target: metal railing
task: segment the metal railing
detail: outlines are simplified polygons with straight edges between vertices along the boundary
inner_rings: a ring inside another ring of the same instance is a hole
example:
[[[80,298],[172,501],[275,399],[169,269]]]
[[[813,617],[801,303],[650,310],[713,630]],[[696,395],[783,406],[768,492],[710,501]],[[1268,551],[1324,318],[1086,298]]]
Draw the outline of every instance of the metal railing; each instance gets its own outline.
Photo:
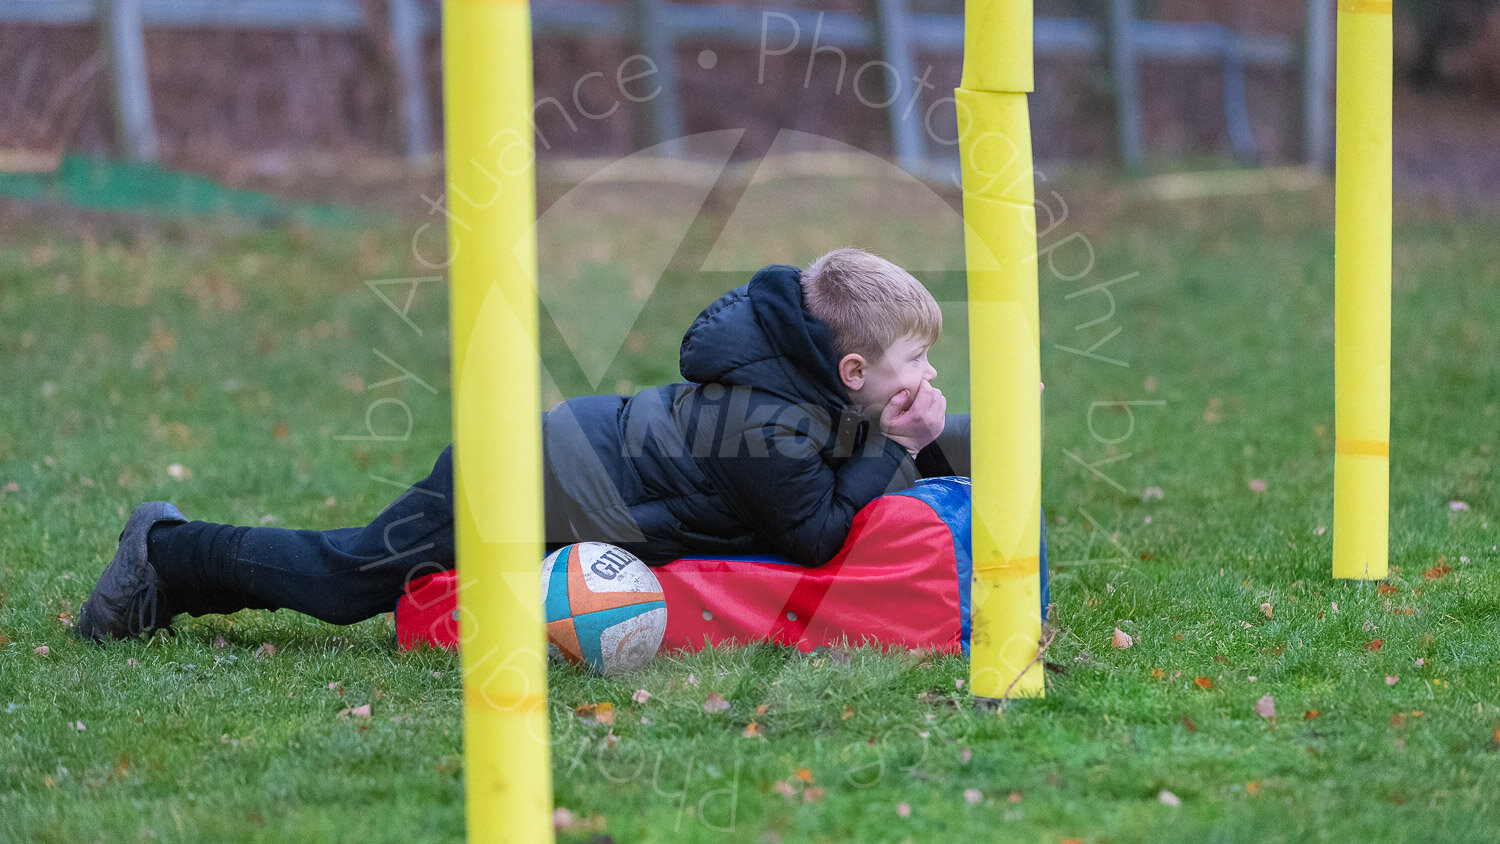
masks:
[[[1221,62],[1226,125],[1234,154],[1247,165],[1258,158],[1248,108],[1247,68],[1253,65],[1303,69],[1303,130],[1309,164],[1325,166],[1331,125],[1327,117],[1330,69],[1327,54],[1332,18],[1330,0],[1309,0],[1308,28],[1303,53],[1287,38],[1234,32],[1217,24],[1150,21],[1136,18],[1133,0],[1102,0],[1109,4],[1106,27],[1086,19],[1037,17],[1033,39],[1037,56],[1108,56],[1113,68],[1120,154],[1126,168],[1142,168],[1146,154],[1137,67],[1142,59]],[[767,10],[682,5],[662,0],[629,0],[616,4],[579,0],[535,0],[532,5],[534,31],[539,35],[624,37],[656,66],[662,93],[646,103],[652,142],[672,145],[684,134],[676,66],[675,45],[685,39],[765,47],[766,32],[773,23],[792,33],[812,33],[818,44],[833,48],[874,50],[900,80],[912,75],[914,52],[961,52],[963,45],[962,15],[909,12],[903,0],[873,0],[870,16],[802,9]],[[113,113],[123,153],[131,159],[154,160],[157,150],[144,48],[144,28],[233,28],[251,30],[309,28],[356,32],[367,28],[366,9],[359,0],[0,0],[0,22],[46,25],[97,25],[111,68]],[[388,29],[395,57],[403,152],[418,159],[434,151],[430,102],[422,77],[423,39],[438,28],[437,7],[415,0],[386,0]],[[902,167],[919,172],[933,159],[922,132],[893,108],[887,109],[895,158]]]

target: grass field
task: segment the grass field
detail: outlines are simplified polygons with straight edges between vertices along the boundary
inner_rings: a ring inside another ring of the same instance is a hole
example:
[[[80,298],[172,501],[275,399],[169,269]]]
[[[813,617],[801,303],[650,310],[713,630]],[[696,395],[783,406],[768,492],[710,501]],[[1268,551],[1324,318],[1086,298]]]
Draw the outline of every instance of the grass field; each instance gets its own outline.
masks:
[[[962,659],[861,650],[804,655],[768,647],[667,656],[625,683],[551,669],[556,804],[573,813],[563,839],[789,841],[1491,840],[1500,820],[1500,497],[1494,465],[1500,414],[1500,249],[1493,218],[1460,219],[1403,207],[1396,226],[1391,577],[1381,586],[1330,579],[1332,430],[1332,208],[1328,191],[1161,204],[1098,186],[1058,187],[1069,214],[1043,236],[1045,474],[1057,625],[1046,699],[1019,704],[999,717],[974,712]],[[0,208],[0,622],[0,840],[454,840],[463,834],[459,661],[448,653],[396,651],[388,618],[340,628],[283,612],[183,619],[176,635],[100,648],[75,642],[67,631],[133,503],[169,497],[194,519],[318,528],[360,524],[426,469],[450,436],[444,286],[365,283],[433,275],[417,259],[440,241],[416,220],[373,222],[364,230],[259,229],[231,221],[165,222]],[[693,185],[590,184],[585,194],[545,189],[542,242],[546,400],[581,392],[627,390],[675,378],[677,340],[695,312],[762,262],[805,262],[832,245],[865,245],[916,268],[946,303],[962,300],[961,228],[936,198],[833,179],[702,195]],[[951,306],[938,363],[953,409],[967,406],[963,310]],[[1110,647],[1116,627],[1134,638],[1129,650]],[[725,698],[727,711],[704,711],[710,692]],[[612,726],[587,712],[612,703]],[[388,440],[354,442],[371,425]],[[1118,278],[1104,293],[1069,294]],[[370,718],[339,714],[369,703]]]

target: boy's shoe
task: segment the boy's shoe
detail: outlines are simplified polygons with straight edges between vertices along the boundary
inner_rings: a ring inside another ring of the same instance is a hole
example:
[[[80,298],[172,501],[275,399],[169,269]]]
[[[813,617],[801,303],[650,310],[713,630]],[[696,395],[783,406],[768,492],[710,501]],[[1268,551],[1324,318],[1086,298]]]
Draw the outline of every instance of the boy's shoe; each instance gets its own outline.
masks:
[[[137,506],[131,514],[120,536],[119,546],[113,559],[100,576],[92,593],[81,609],[75,632],[79,637],[99,642],[114,638],[133,638],[167,625],[173,614],[167,606],[162,591],[162,581],[147,559],[147,535],[154,525],[185,523],[186,519],[176,507],[166,501],[152,501]]]

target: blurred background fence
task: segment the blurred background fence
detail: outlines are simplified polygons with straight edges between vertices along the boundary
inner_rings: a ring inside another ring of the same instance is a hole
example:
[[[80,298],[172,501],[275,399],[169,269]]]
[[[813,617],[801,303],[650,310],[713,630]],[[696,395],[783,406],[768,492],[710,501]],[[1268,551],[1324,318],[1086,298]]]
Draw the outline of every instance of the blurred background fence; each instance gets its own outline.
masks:
[[[426,161],[438,146],[441,128],[437,0],[0,0],[0,169],[50,169],[68,149],[182,163],[249,155],[255,167],[274,170],[285,157],[309,152],[395,154]],[[766,147],[774,127],[796,128],[888,155],[913,172],[929,171],[953,155],[951,89],[957,81],[963,40],[962,3],[942,0],[812,0],[792,6],[637,0],[538,0],[532,4],[536,34],[537,134],[542,155],[619,154],[654,145],[673,155],[689,133],[736,126],[747,128],[749,154]],[[1229,5],[1200,0],[1036,0],[1037,91],[1032,113],[1039,159],[1112,159],[1130,171],[1142,168],[1149,156],[1231,155],[1239,162],[1330,164],[1334,0],[1273,0]],[[1417,84],[1436,86],[1461,82],[1500,96],[1500,65],[1468,45],[1500,44],[1500,20],[1494,0],[1428,0],[1406,4],[1408,73]]]

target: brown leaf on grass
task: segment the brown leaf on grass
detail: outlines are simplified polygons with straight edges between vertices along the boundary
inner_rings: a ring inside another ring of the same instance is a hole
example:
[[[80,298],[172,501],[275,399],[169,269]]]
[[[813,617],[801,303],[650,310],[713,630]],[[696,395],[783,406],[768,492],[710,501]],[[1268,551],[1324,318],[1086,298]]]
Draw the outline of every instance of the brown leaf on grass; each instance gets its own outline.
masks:
[[[1008,796],[1008,803],[1017,804],[1022,802],[1024,796],[1022,791],[1013,791]]]
[[[1434,580],[1442,577],[1453,570],[1446,564],[1444,558],[1440,558],[1438,565],[1436,565],[1424,571],[1423,575],[1426,580]]]
[[[612,703],[607,702],[603,702],[596,705],[594,716],[596,721],[601,724],[612,725],[615,720],[614,709]]]
[[[1366,643],[1364,647],[1368,650],[1374,652],[1380,651],[1383,647],[1383,639],[1377,638]]]
[[[1256,701],[1254,705],[1255,712],[1262,718],[1275,719],[1275,708],[1274,697],[1271,695],[1265,695]]]
[[[803,767],[805,768],[798,768],[794,775],[796,779],[806,783],[812,783],[814,778],[810,769]]]
[[[1403,714],[1398,712],[1393,715],[1390,721],[1389,725],[1394,728],[1397,728],[1405,726],[1406,718]]]
[[[597,704],[586,704],[575,707],[575,716],[582,719],[587,720],[594,719],[597,709]]]
[[[807,803],[813,803],[821,801],[824,795],[824,789],[819,786],[808,786],[803,793],[803,800]]]
[[[1152,677],[1155,679],[1165,679],[1165,673],[1163,669],[1155,668],[1150,671]]]
[[[1184,728],[1190,732],[1197,733],[1198,728],[1194,721],[1188,716],[1183,716],[1180,722]]]
[[[1193,679],[1194,684],[1200,688],[1206,690],[1210,690],[1214,688],[1214,684],[1211,678],[1203,676],[1198,676]]]
[[[715,713],[724,711],[730,708],[729,702],[716,692],[710,692],[707,696],[703,707],[704,711],[710,713]]]
[[[1273,608],[1271,604],[1267,602],[1260,604],[1260,611],[1270,619],[1273,615]]]
[[[1256,781],[1250,781],[1246,783],[1246,793],[1250,796],[1256,796],[1260,790],[1260,784]]]
[[[845,707],[841,715],[841,720],[846,720],[853,716],[852,708],[848,707]]]
[[[764,704],[756,706],[755,713],[758,716],[762,716],[766,714],[768,710],[768,705]]]
[[[1128,634],[1116,627],[1114,630],[1111,642],[1112,647],[1123,649],[1129,648],[1133,646],[1134,642],[1133,638]]]
[[[268,658],[274,656],[276,650],[275,646],[269,643],[263,643],[257,650],[255,656],[263,658]]]
[[[50,655],[50,647],[47,645],[41,645],[34,648],[34,654],[45,658]]]
[[[1398,675],[1385,675],[1385,681],[1387,685],[1394,685],[1400,680]]]
[[[356,707],[342,709],[338,714],[343,717],[361,717],[366,718],[371,717],[371,705],[367,703]]]
[[[1397,587],[1389,584],[1382,583],[1377,586],[1378,593],[1382,595],[1389,595],[1398,593],[1401,590]]]
[[[1311,709],[1304,712],[1303,720],[1310,720],[1315,719],[1321,716],[1321,712],[1315,709]]]
[[[759,723],[755,721],[751,721],[746,727],[742,735],[746,738],[762,737],[762,731]]]

